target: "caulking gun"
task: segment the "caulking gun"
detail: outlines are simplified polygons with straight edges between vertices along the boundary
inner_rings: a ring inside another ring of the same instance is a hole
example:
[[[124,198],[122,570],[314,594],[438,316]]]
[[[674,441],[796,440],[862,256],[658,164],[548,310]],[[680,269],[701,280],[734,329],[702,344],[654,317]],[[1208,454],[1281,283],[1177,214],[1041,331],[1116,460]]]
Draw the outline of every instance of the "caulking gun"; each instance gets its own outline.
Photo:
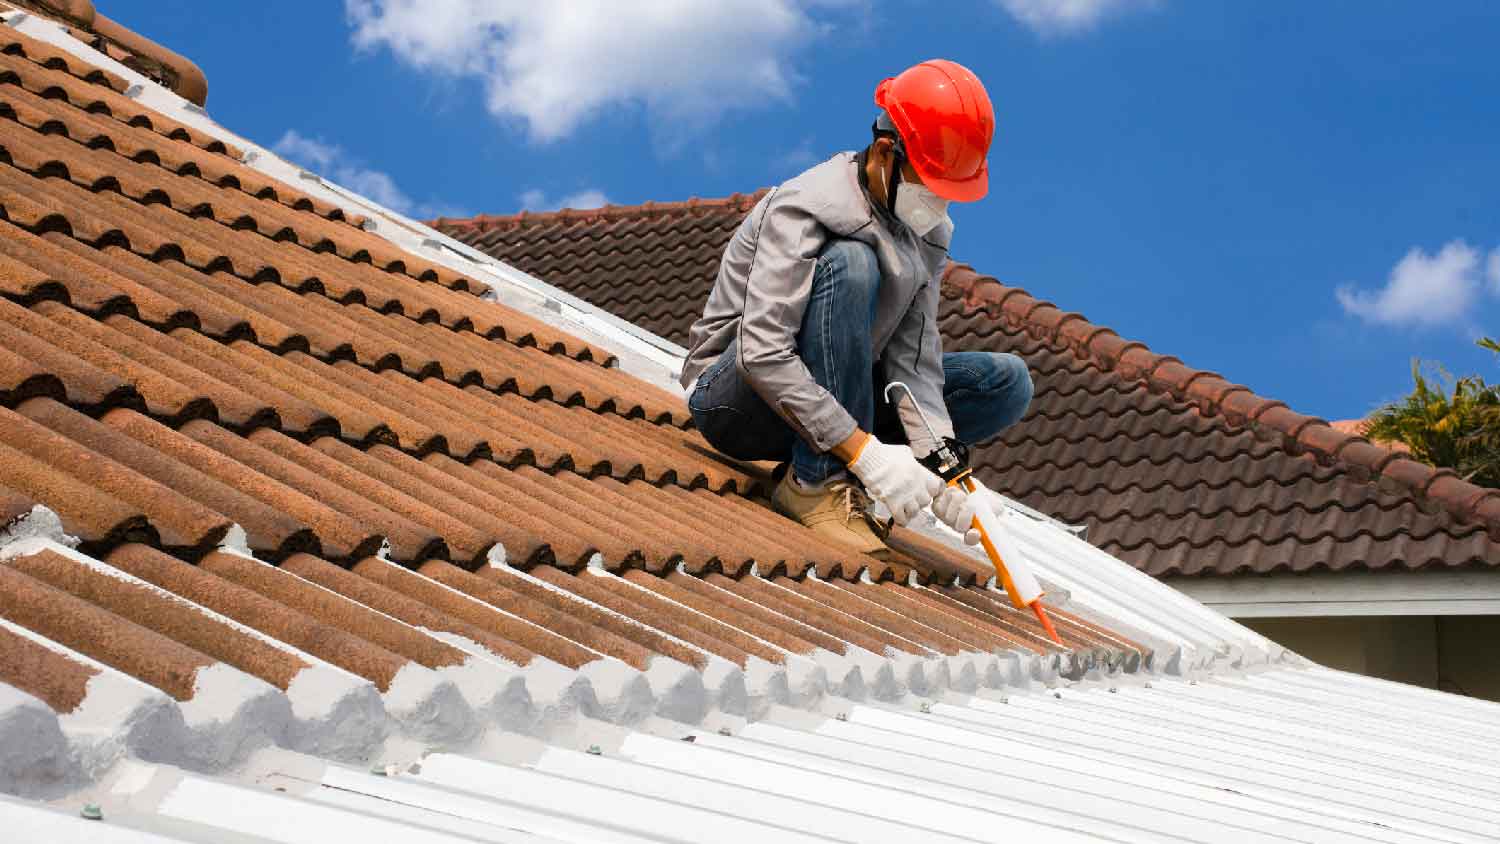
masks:
[[[1064,645],[1040,601],[1044,593],[1019,550],[987,502],[979,501],[971,526],[979,531],[981,543],[994,567],[998,578],[1016,609],[1030,608],[1053,641]],[[903,389],[936,445],[937,473],[947,485],[959,488],[972,495],[978,490],[967,460],[959,456],[947,441],[937,435],[925,413],[906,384],[896,380],[887,385],[884,392],[886,400],[893,403],[890,395],[895,388]]]

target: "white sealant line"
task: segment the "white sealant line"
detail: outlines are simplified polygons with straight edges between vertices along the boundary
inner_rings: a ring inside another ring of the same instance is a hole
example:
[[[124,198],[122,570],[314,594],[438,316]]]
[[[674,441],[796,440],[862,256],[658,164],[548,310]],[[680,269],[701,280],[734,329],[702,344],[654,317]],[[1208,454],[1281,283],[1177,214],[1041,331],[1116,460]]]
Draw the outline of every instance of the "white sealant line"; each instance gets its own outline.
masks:
[[[653,696],[650,686],[640,672],[607,655],[599,654],[599,659],[585,665],[575,672],[573,681],[565,683],[544,664],[528,674],[528,678],[538,680],[536,687],[527,686],[534,703],[543,709],[566,712],[578,709],[583,714],[608,720],[614,715],[636,713],[644,708],[648,713]],[[560,635],[486,602],[388,560],[382,560],[397,576],[421,580],[425,585],[439,589],[459,600],[471,602],[485,611],[534,627],[544,635]],[[580,688],[580,682],[588,685],[587,689]],[[581,643],[574,643],[596,653]]]
[[[78,545],[79,539],[66,533],[59,517],[54,511],[41,504],[35,504],[28,512],[18,517],[8,525],[0,527],[0,550],[14,542],[30,539],[43,538],[71,548]]]
[[[80,783],[82,777],[55,713],[42,701],[16,688],[0,682],[0,792],[26,797],[43,798],[56,795]]]
[[[726,712],[755,719],[769,705],[785,703],[791,696],[788,669],[752,655],[743,670],[727,660],[689,643],[679,640],[660,630],[656,632],[708,656],[709,663],[703,672],[705,685],[715,693],[711,704]],[[624,585],[651,599],[660,600],[712,623],[725,625],[786,657],[791,656],[790,652],[728,623],[616,575],[600,567],[589,567],[589,573]],[[816,678],[816,674],[809,676],[804,673],[803,680]],[[688,722],[696,723],[701,717]]]
[[[592,678],[598,676],[612,686],[617,686],[633,676],[644,681],[645,696],[628,699],[621,695],[618,704],[606,706],[597,717],[617,723],[631,723],[654,714],[689,723],[699,722],[716,703],[734,706],[746,697],[743,676],[738,667],[691,644],[674,638],[640,621],[605,607],[517,568],[505,565],[506,571],[554,594],[567,601],[584,605],[634,626],[671,639],[686,648],[704,654],[708,664],[701,674],[693,666],[659,655],[651,657],[644,674],[617,659],[592,663],[580,669]],[[602,560],[597,558],[587,566],[590,572],[602,572]]]
[[[49,540],[38,538],[12,544],[0,550],[0,561],[46,551],[52,551],[94,571],[148,591],[165,600],[190,609],[238,633],[296,658],[305,666],[294,676],[285,692],[296,722],[285,727],[288,746],[312,752],[325,752],[337,758],[362,758],[363,752],[350,747],[351,742],[367,746],[378,744],[386,734],[385,718],[376,689],[367,680],[235,620],[112,566]],[[228,550],[248,557],[247,553]]]
[[[1220,653],[1227,644],[1232,659],[1253,663],[1279,660],[1285,649],[1147,574],[1080,539],[1054,527],[1021,517],[1007,520],[1031,547],[1030,557],[1049,569],[1066,569],[1066,579],[1087,584],[1088,595],[1081,603],[1134,626],[1164,626],[1186,639]],[[1115,611],[1111,606],[1115,595],[1131,597],[1131,605]],[[992,493],[993,499],[1006,500]]]
[[[478,644],[458,636],[441,636],[425,629],[416,627],[376,609],[353,600],[331,589],[263,561],[255,560],[260,564],[276,570],[278,575],[296,580],[302,587],[317,590],[332,600],[350,606],[358,612],[368,612],[379,616],[387,622],[432,637],[472,655],[463,664],[435,669],[439,676],[452,682],[475,711],[484,714],[485,719],[509,729],[524,731],[530,728],[533,713],[524,678],[514,663],[490,652]],[[453,644],[452,640],[459,640],[462,644]]]
[[[846,642],[846,654],[841,655],[820,647],[802,659],[811,660],[823,673],[823,688],[829,693],[852,699],[860,699],[869,694],[886,693],[893,697],[894,672],[886,660],[870,652]],[[794,698],[815,702],[817,696],[817,677],[805,679],[798,675],[789,678],[789,688]],[[772,608],[760,605],[704,580],[702,584],[725,596],[725,603],[733,606],[741,602],[749,603],[761,610],[789,620],[794,620]],[[795,668],[789,663],[788,672],[801,672],[801,668]],[[686,574],[685,567],[679,564],[678,571]],[[864,676],[868,669],[870,677]]]
[[[75,710],[58,715],[58,723],[74,747],[83,779],[93,779],[127,753],[146,759],[173,761],[182,759],[182,747],[187,741],[187,728],[176,701],[161,691],[105,664],[0,617],[0,628],[26,638],[61,656],[97,671],[85,684],[83,701]]]

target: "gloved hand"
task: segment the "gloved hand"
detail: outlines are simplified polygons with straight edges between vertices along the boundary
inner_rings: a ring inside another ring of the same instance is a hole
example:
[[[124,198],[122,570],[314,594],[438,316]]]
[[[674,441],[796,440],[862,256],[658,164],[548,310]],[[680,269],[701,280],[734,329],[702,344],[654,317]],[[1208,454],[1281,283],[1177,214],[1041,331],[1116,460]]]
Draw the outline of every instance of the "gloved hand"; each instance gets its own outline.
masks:
[[[972,546],[980,544],[980,531],[972,525],[977,507],[986,506],[978,497],[954,486],[945,486],[932,503],[932,510],[937,518],[963,537],[965,543]]]
[[[848,465],[849,470],[859,479],[868,493],[887,507],[898,524],[905,524],[919,512],[930,505],[934,496],[942,489],[942,481],[918,462],[909,446],[885,444],[870,435],[853,462]]]

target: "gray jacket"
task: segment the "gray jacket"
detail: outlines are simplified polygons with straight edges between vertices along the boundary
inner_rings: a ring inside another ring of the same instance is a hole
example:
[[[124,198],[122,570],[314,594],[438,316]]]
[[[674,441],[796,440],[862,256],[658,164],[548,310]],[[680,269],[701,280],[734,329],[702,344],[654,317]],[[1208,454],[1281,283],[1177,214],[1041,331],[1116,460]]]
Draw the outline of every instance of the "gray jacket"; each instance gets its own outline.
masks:
[[[724,251],[717,278],[702,317],[692,326],[681,383],[687,388],[737,338],[738,370],[755,391],[815,448],[825,452],[853,434],[857,422],[811,375],[798,354],[796,340],[811,291],[817,257],[830,239],[851,238],[873,247],[882,274],[872,338],[875,358],[883,363],[886,380],[908,383],[939,436],[952,437],[952,427],[944,402],[941,340],[937,324],[940,278],[953,228],[946,222],[922,239],[871,200],[861,183],[856,153],[839,153],[772,190],[751,210]],[[899,417],[915,452],[920,456],[933,449],[932,439],[904,396],[898,403]]]

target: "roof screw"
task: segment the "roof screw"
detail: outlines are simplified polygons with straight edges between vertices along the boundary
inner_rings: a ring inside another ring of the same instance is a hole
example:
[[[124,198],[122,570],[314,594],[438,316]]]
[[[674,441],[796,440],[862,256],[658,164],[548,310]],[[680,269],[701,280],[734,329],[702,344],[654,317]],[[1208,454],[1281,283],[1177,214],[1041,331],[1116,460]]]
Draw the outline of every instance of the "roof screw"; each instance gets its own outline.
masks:
[[[86,820],[99,821],[103,819],[103,815],[101,809],[97,804],[90,803],[84,805],[80,813],[80,817]]]
[[[842,722],[848,722],[848,717],[847,713],[842,713],[842,712],[835,715],[835,720]]]
[[[387,776],[387,771],[385,765],[376,765],[371,768],[370,773],[377,776]]]
[[[685,742],[691,743],[695,743],[696,739],[696,735],[690,735],[684,736],[681,740]]]
[[[419,762],[413,762],[408,769],[408,773],[415,775],[419,775],[421,773],[422,767]]]
[[[999,699],[999,703],[1004,704],[1008,704],[1009,700],[1008,696],[1001,696]]]
[[[1190,686],[1195,686],[1198,684],[1197,683],[1196,679],[1193,679],[1189,681]]]
[[[588,746],[587,754],[597,756],[602,755],[602,750],[600,746],[596,744]]]
[[[732,732],[730,728],[726,726],[721,726],[717,731],[718,735],[723,736],[732,736]]]
[[[1151,689],[1153,688],[1153,684],[1148,681],[1144,683],[1144,688],[1147,689]]]
[[[1112,694],[1117,693],[1118,693],[1118,688],[1113,686],[1111,686],[1108,690],[1108,692]]]
[[[931,703],[924,701],[919,704],[919,711],[925,714],[930,714],[932,710]]]
[[[1061,692],[1054,692],[1054,697],[1057,699],[1062,699],[1062,695]]]

